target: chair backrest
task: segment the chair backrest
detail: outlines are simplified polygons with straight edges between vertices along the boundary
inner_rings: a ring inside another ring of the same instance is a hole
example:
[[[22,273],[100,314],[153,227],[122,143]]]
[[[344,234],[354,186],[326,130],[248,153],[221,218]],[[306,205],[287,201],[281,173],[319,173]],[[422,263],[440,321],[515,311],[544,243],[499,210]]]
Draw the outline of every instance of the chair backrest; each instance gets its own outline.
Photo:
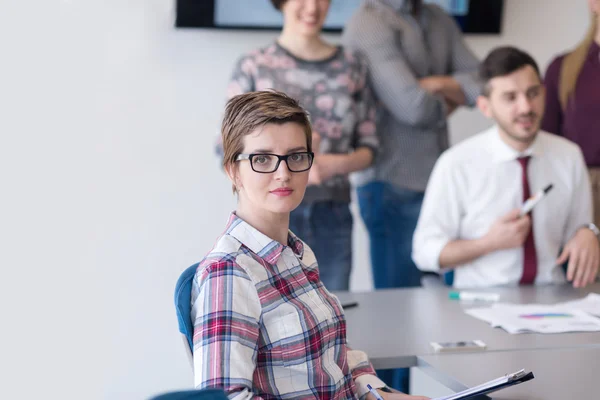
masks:
[[[151,400],[228,400],[228,398],[224,392],[224,391],[217,389],[206,389],[204,390],[194,390],[182,391],[167,393],[151,398]]]
[[[174,297],[174,301],[179,325],[179,330],[184,338],[184,342],[187,342],[186,350],[189,358],[193,353],[193,324],[191,320],[191,300],[192,282],[199,264],[198,262],[185,270],[180,276],[176,284]]]

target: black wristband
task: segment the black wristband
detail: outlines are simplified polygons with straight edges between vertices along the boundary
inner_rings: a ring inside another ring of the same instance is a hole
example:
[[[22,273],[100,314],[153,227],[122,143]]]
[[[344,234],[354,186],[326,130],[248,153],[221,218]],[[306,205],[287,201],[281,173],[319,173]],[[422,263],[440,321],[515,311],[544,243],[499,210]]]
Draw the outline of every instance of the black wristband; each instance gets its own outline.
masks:
[[[379,388],[377,389],[387,393],[393,393],[391,389],[389,387],[385,386],[386,387]]]

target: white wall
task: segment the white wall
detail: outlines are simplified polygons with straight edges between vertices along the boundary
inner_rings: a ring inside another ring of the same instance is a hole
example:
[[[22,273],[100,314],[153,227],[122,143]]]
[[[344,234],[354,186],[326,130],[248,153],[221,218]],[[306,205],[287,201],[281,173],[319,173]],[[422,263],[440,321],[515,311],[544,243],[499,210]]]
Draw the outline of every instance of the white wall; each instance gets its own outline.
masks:
[[[272,41],[274,33],[179,30],[172,29],[173,11],[171,0],[3,0],[0,4],[0,186],[1,265],[4,273],[0,284],[4,321],[1,346],[5,375],[0,393],[13,393],[13,398],[69,398],[141,399],[164,390],[189,387],[192,376],[178,336],[172,300],[173,286],[180,272],[208,251],[234,205],[228,184],[219,171],[211,146],[218,129],[226,84],[233,61],[240,53]],[[507,0],[503,36],[468,37],[468,42],[480,57],[498,44],[516,44],[531,52],[544,68],[553,54],[574,44],[582,35],[588,23],[585,0],[577,0],[569,7],[564,0]],[[371,288],[365,230],[357,217],[354,290],[367,290]],[[453,142],[469,136],[488,124],[478,114],[462,111],[452,119]]]

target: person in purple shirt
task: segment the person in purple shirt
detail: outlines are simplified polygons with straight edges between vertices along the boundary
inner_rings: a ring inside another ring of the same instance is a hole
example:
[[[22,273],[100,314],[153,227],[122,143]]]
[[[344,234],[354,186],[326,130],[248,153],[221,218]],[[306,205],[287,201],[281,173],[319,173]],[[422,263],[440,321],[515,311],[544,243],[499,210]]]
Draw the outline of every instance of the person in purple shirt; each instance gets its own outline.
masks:
[[[588,0],[592,13],[592,21],[591,26],[584,40],[571,52],[556,57],[549,66],[545,75],[546,97],[546,109],[542,124],[542,130],[563,136],[577,143],[581,148],[590,173],[594,202],[594,217],[596,226],[600,224],[600,28],[600,0]]]

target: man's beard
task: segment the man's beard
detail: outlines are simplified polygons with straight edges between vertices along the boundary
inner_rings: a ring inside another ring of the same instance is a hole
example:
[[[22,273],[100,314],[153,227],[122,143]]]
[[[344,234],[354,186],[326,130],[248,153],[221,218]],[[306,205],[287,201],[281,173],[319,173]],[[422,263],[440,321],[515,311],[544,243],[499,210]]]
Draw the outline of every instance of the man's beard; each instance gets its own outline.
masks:
[[[539,131],[539,120],[536,113],[530,112],[531,113],[521,115],[512,122],[516,123],[519,119],[526,118],[530,118],[535,126],[537,125],[535,132],[532,136],[524,137],[518,135],[511,129],[511,125],[505,124],[497,118],[496,121],[497,123],[504,132],[512,139],[519,142],[529,144],[533,142],[537,136],[537,134]]]

